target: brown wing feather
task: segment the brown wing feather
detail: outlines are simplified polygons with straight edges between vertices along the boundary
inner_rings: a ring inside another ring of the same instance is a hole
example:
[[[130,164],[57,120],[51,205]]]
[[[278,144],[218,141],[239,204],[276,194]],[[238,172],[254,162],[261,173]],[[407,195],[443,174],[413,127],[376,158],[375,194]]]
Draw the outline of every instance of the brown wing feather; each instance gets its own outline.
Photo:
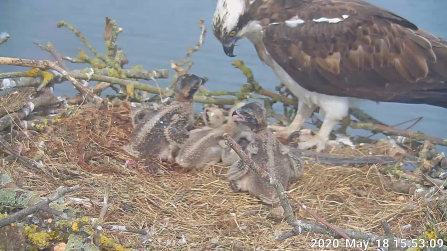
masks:
[[[308,90],[335,96],[348,96],[379,101],[411,103],[423,103],[447,107],[447,43],[441,39],[417,28],[414,24],[393,13],[359,0],[275,0],[257,0],[252,6],[250,14],[264,25],[264,46],[273,59],[300,85]],[[322,17],[343,19],[343,15],[350,16],[339,23],[318,22],[312,21]],[[286,26],[285,21],[297,16],[306,22],[295,27]]]

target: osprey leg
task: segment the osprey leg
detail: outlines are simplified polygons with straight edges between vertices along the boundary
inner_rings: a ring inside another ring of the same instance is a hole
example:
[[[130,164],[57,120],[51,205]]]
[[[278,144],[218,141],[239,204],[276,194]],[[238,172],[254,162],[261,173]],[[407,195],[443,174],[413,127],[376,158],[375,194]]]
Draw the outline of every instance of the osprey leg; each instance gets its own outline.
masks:
[[[286,127],[270,125],[269,124],[268,128],[277,132],[275,133],[277,137],[287,139],[291,133],[292,133],[301,129],[301,127],[304,123],[312,114],[316,108],[316,106],[312,104],[310,105],[305,104],[304,102],[300,100],[298,106],[298,110],[296,115],[294,119],[290,125]]]
[[[298,146],[299,149],[307,149],[317,146],[316,150],[317,152],[321,152],[325,149],[325,145],[329,138],[329,136],[333,128],[338,124],[339,120],[333,120],[335,119],[325,117],[324,121],[319,131],[315,136],[308,140],[303,142],[300,142]]]

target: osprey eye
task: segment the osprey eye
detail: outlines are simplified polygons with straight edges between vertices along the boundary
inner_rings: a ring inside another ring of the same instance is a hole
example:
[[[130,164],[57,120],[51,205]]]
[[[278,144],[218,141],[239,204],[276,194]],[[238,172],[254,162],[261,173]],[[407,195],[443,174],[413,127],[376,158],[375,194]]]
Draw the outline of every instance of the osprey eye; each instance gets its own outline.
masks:
[[[229,36],[232,37],[236,35],[236,31],[234,30],[230,32]]]

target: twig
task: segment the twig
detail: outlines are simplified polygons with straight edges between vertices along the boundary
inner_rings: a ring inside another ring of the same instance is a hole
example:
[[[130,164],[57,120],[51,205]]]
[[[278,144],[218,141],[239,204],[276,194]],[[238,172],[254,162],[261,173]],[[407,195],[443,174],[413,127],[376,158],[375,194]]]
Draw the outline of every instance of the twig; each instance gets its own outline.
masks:
[[[401,129],[398,129],[383,125],[367,123],[362,123],[351,121],[350,125],[352,128],[369,130],[377,132],[381,132],[390,134],[412,138],[417,140],[424,141],[426,140],[439,145],[447,146],[447,139],[439,138],[427,135],[421,132],[413,132]]]
[[[400,161],[396,159],[391,157],[381,156],[348,156],[350,157],[333,155],[323,153],[319,153],[314,151],[308,150],[303,150],[294,148],[290,148],[291,152],[301,157],[306,157],[313,158],[316,163],[326,164],[338,166],[351,166],[379,164],[394,165],[400,162]]]
[[[35,170],[38,170],[36,169],[38,165],[36,162],[36,161],[28,159],[28,158],[22,156],[17,152],[15,151],[10,147],[6,144],[4,142],[0,141],[0,145],[4,147],[8,152],[14,156],[20,161],[25,164],[28,168]]]
[[[5,32],[1,32],[0,35],[0,45],[6,42],[10,37],[10,36],[9,34]]]
[[[18,212],[8,216],[0,219],[0,228],[20,220],[22,218],[39,211],[46,207],[52,202],[58,199],[68,193],[70,193],[80,189],[81,187],[78,185],[75,186],[66,188],[64,187],[59,188],[59,189],[49,197],[48,198],[43,200],[32,206],[22,210]]]
[[[94,220],[92,224],[92,226],[94,229],[93,239],[93,243],[98,246],[99,246],[101,233],[103,228],[100,224],[104,221],[104,218],[108,210],[108,204],[109,196],[111,188],[111,180],[110,175],[107,181],[106,192],[105,190],[103,205],[100,214],[99,219]]]
[[[106,191],[105,192],[103,206],[100,213],[99,219],[102,221],[103,221],[106,214],[108,210],[108,205],[109,197],[111,189],[111,179],[109,176],[107,183]]]
[[[124,29],[116,27],[116,23],[115,20],[110,19],[106,16],[106,23],[105,28],[103,34],[104,39],[106,42],[107,53],[107,57],[109,61],[114,61],[116,57],[117,51],[117,47],[116,43],[119,32],[120,34],[123,30]]]
[[[197,43],[194,47],[189,47],[185,56],[181,61],[175,62],[171,60],[171,68],[175,70],[175,74],[172,81],[170,87],[169,85],[168,89],[171,89],[175,84],[179,75],[181,75],[186,74],[191,67],[192,67],[193,63],[190,59],[191,54],[197,51],[201,47],[204,42],[204,39],[207,31],[205,26],[203,25],[204,21],[203,19],[199,19],[198,21],[198,25],[201,30],[201,31],[198,42]],[[187,63],[189,64],[184,68],[182,67]]]
[[[50,61],[46,60],[34,60],[15,58],[4,57],[0,57],[0,65],[11,65],[29,67],[33,67],[45,70],[52,69],[60,73],[71,82],[72,82],[74,86],[84,94],[84,93],[98,103],[100,103],[104,100],[91,92],[74,78],[67,73],[66,71],[56,64]]]
[[[85,37],[81,32],[77,30],[72,26],[65,21],[61,21],[57,23],[57,27],[59,28],[63,26],[64,26],[73,32],[87,47],[96,57],[100,59],[104,62],[107,63],[108,59],[103,55],[97,52],[87,41]]]
[[[69,70],[66,66],[64,61],[63,60],[62,56],[58,53],[56,51],[53,45],[49,42],[48,41],[47,46],[41,45],[35,41],[34,40],[34,44],[35,44],[40,48],[45,51],[47,51],[51,53],[51,54],[56,60],[62,69],[69,71]]]
[[[128,78],[133,79],[138,79],[151,80],[161,78],[165,79],[169,77],[169,70],[165,69],[143,70],[144,69],[126,69],[121,72]],[[75,73],[81,73],[89,71],[96,75],[108,76],[113,77],[112,72],[110,68],[98,69],[93,70],[92,68],[88,68],[83,70],[76,70],[68,72],[69,76]],[[29,77],[26,72],[11,72],[7,73],[0,73],[0,79]],[[121,77],[116,79],[122,79]],[[88,78],[84,80],[89,80]]]
[[[241,92],[254,92],[258,94],[266,96],[271,98],[275,101],[280,101],[287,105],[290,105],[295,106],[299,103],[297,101],[277,94],[266,90],[255,80],[252,72],[251,69],[245,66],[243,61],[241,60],[235,60],[232,64],[234,67],[240,69],[245,76],[247,77],[247,82],[250,84],[241,88]]]
[[[205,26],[202,24],[204,24],[204,20],[203,19],[199,19],[198,21],[198,25],[201,30],[200,37],[199,35],[199,40],[195,46],[193,47],[189,47],[186,54],[185,58],[182,60],[177,62],[176,64],[180,66],[182,66],[189,61],[191,54],[197,51],[201,47],[204,42],[204,38],[206,34],[207,31]]]
[[[373,124],[386,125],[386,124],[376,119],[359,108],[353,107],[349,109],[349,113],[362,122],[373,123]]]
[[[147,235],[148,233],[147,231],[143,229],[139,229],[125,226],[113,225],[101,225],[101,227],[107,229],[111,231],[116,231],[127,232],[139,234],[143,235]]]
[[[10,113],[9,116],[3,116],[0,120],[0,131],[1,131],[9,127],[16,117],[20,120],[21,120],[28,116],[34,109],[50,104],[59,103],[60,101],[49,92],[46,93],[36,98],[35,98],[29,102],[28,102],[26,106],[20,110],[14,113]]]
[[[339,234],[344,238],[347,239],[352,240],[351,238],[338,227],[329,223],[314,212],[312,211],[306,206],[303,203],[296,199],[293,200],[302,208],[311,215],[318,221],[330,229]]]

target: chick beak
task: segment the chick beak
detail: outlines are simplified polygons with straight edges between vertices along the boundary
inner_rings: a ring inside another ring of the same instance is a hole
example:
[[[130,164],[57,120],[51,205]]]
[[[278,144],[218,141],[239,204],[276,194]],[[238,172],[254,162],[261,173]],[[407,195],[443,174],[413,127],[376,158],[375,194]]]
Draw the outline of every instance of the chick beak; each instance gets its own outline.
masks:
[[[223,45],[223,49],[226,55],[230,57],[234,57],[237,56],[233,54],[234,50],[234,45],[235,47],[234,43],[230,43],[232,44],[225,44]]]
[[[238,110],[240,109],[235,110],[232,114],[232,118],[233,116],[234,121],[245,121],[244,117],[240,115],[239,116]]]

